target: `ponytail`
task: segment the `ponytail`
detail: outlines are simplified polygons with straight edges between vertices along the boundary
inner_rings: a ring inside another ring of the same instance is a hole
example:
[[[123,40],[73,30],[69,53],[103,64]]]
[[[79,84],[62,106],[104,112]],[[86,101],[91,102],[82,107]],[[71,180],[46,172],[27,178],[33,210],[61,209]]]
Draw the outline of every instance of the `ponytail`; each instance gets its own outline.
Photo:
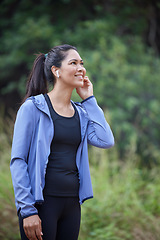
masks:
[[[25,101],[28,97],[38,95],[38,94],[42,94],[47,93],[48,89],[47,88],[47,81],[44,73],[44,69],[45,55],[41,53],[41,54],[38,55],[33,64],[33,66],[29,77],[27,82],[26,89],[26,94],[24,100]]]

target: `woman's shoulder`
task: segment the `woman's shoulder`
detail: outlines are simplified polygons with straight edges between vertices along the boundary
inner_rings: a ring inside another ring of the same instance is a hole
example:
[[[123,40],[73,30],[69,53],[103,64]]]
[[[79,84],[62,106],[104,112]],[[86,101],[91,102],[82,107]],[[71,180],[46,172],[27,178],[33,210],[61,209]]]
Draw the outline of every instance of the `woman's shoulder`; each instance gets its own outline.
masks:
[[[18,112],[23,111],[31,111],[36,108],[35,107],[35,106],[31,97],[29,98],[27,98],[24,103],[23,102],[18,111]]]
[[[46,106],[43,94],[41,95],[43,96],[36,95],[38,96],[32,96],[26,99],[25,101],[20,107],[17,113],[16,120],[16,122],[23,122],[25,124],[33,124],[33,121],[36,124],[42,116],[46,116],[46,114],[41,114],[42,112],[46,112],[47,114]]]
[[[22,115],[30,118],[33,118],[40,115],[40,111],[38,107],[37,108],[38,103],[40,106],[40,104],[39,100],[37,104],[36,100],[36,96],[32,96],[28,98],[27,98],[24,103],[23,102],[19,109],[17,113],[18,116]]]
[[[39,94],[41,95],[32,96],[26,99],[24,103],[20,106],[20,108],[24,108],[29,110],[30,109],[38,109],[36,108],[42,105],[44,105],[45,99],[44,100],[44,96],[43,94]]]

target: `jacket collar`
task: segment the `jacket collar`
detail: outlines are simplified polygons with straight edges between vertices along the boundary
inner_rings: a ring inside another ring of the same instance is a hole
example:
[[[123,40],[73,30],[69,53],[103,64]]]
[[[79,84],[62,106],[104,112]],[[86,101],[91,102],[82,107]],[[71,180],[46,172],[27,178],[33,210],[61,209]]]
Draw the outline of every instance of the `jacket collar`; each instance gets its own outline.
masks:
[[[88,119],[86,113],[82,107],[81,103],[77,102],[73,102],[72,100],[72,102],[76,108],[78,112],[80,120],[81,130],[81,135],[82,141],[85,135],[88,123]]]
[[[46,102],[43,94],[38,94],[40,95],[32,96],[29,98],[27,98],[32,100],[32,101],[39,110],[45,113],[50,117],[50,114],[48,106]]]

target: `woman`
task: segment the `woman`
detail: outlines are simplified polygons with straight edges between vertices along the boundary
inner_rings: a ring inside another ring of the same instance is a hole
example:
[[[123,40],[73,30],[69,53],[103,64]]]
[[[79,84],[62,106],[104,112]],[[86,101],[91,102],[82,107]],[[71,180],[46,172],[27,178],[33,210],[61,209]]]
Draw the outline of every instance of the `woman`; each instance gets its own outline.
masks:
[[[80,205],[86,200],[93,197],[89,168],[87,148],[87,143],[102,148],[108,148],[114,146],[114,139],[110,128],[104,117],[103,112],[97,104],[95,97],[93,95],[93,86],[86,74],[86,71],[83,65],[83,61],[80,56],[75,47],[68,45],[61,45],[53,48],[46,55],[40,54],[35,60],[31,74],[27,84],[27,90],[25,100],[18,112],[15,124],[12,148],[11,164],[10,165],[15,195],[15,199],[19,220],[21,239],[58,240],[74,240],[78,239],[80,223],[81,213]],[[72,92],[75,87],[78,95],[82,98],[82,103],[74,103],[71,99]],[[47,81],[51,82],[54,87],[49,93],[47,87]]]

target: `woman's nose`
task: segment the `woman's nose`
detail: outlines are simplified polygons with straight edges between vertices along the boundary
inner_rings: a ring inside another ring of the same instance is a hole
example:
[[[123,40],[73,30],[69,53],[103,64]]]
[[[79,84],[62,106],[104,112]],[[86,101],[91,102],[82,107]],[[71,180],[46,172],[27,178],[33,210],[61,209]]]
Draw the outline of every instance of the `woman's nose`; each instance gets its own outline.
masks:
[[[83,71],[84,69],[84,67],[80,64],[77,65],[77,70],[79,71]]]

